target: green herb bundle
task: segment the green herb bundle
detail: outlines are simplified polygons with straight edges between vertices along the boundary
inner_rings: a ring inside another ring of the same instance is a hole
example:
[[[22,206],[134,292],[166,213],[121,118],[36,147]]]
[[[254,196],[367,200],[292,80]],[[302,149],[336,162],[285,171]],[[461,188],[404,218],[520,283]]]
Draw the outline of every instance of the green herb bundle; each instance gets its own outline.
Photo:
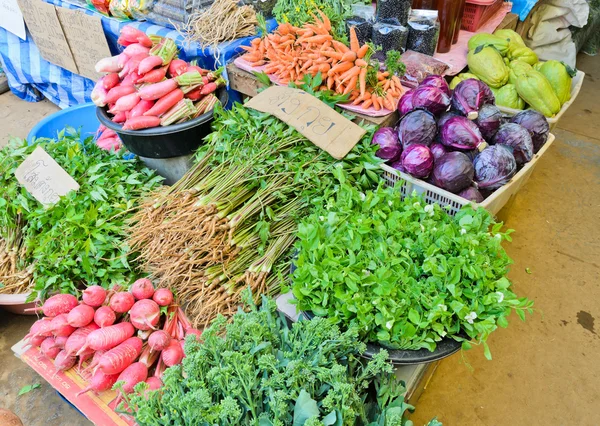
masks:
[[[73,130],[59,133],[57,140],[37,139],[35,144],[28,146],[26,140],[14,139],[0,153],[0,236],[7,241],[11,250],[18,244],[24,248],[18,261],[21,268],[29,267],[33,270],[34,294],[42,298],[53,292],[75,293],[85,285],[99,284],[105,287],[130,281],[137,276],[136,266],[129,263],[130,250],[126,242],[126,231],[125,222],[136,208],[141,197],[160,186],[162,179],[136,160],[125,160],[120,153],[107,153],[96,146],[91,137],[82,143],[78,134]],[[70,192],[57,203],[49,207],[45,207],[31,196],[18,182],[14,176],[14,171],[37,146],[42,146],[48,153],[80,186],[79,190]],[[11,293],[11,288],[7,286],[3,290]],[[18,243],[14,236],[20,234]]]
[[[182,365],[167,369],[163,376],[164,387],[157,391],[148,391],[145,382],[136,386],[136,393],[125,397],[125,402],[139,425],[220,425],[303,426],[347,425],[398,426],[412,424],[403,419],[404,412],[412,407],[404,403],[402,398],[403,386],[396,379],[387,360],[388,352],[382,351],[366,364],[358,359],[365,350],[365,345],[357,342],[356,330],[341,331],[331,321],[321,318],[310,321],[301,321],[289,326],[282,314],[278,314],[275,302],[264,297],[260,309],[252,304],[251,297],[247,297],[249,312],[238,311],[229,322],[220,315],[202,335],[202,343],[188,339],[185,348],[186,356]]]
[[[507,327],[507,317],[513,309],[523,318],[526,310],[531,311],[532,302],[513,293],[506,275],[512,262],[501,245],[502,240],[510,241],[510,231],[501,232],[502,224],[495,223],[487,210],[465,207],[453,218],[437,205],[428,205],[418,195],[401,199],[398,188],[380,188],[363,192],[349,184],[343,184],[335,195],[301,222],[296,247],[298,254],[293,281],[293,290],[299,309],[327,317],[345,327],[358,327],[361,338],[392,348],[434,350],[438,341],[445,337],[462,341],[465,348],[470,347],[470,340],[484,344],[486,356],[490,356],[485,340],[498,326]]]

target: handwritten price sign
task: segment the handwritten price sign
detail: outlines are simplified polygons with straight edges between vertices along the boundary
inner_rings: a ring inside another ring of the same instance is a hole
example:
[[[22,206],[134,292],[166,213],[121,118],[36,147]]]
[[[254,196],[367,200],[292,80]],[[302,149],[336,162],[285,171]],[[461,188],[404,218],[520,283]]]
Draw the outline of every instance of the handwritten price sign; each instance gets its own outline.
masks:
[[[271,86],[246,103],[246,106],[262,112],[270,113],[293,127],[319,147],[337,159],[343,159],[352,149],[365,133],[363,129],[311,95],[301,90],[279,86]]]

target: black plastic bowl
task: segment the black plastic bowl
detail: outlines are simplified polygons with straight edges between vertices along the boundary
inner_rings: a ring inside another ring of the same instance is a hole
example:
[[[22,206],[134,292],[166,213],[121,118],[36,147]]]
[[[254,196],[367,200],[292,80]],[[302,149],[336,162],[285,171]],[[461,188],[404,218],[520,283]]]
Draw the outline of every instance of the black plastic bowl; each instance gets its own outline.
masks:
[[[118,134],[122,141],[129,151],[139,156],[147,158],[169,158],[185,156],[193,153],[203,142],[203,138],[210,133],[213,119],[213,111],[208,112],[192,120],[179,124],[162,127],[158,127],[140,130],[123,130],[121,125],[113,122],[107,112],[107,107],[102,108],[98,107],[95,113],[101,123]],[[228,93],[222,88],[216,93],[223,107],[228,104]]]

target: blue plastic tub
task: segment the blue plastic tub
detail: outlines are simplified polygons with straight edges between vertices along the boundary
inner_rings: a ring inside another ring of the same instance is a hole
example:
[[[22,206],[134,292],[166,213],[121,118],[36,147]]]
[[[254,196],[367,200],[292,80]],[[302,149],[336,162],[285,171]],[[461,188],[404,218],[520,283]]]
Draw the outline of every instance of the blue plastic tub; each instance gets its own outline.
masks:
[[[60,131],[69,126],[80,131],[83,140],[89,136],[95,134],[99,127],[100,123],[96,116],[96,107],[92,102],[64,109],[45,118],[36,125],[30,132],[27,137],[28,142],[31,142],[34,137],[39,138],[43,137],[48,138],[55,139]]]

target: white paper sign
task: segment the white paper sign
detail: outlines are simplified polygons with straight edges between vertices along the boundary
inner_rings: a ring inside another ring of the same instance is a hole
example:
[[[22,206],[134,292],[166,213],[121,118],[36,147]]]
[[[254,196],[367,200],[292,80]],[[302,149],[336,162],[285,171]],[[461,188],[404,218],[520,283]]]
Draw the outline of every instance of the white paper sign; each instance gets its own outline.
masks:
[[[57,203],[61,197],[72,191],[78,191],[79,185],[42,147],[38,146],[30,156],[26,158],[20,166],[15,171],[15,175],[18,180],[36,200],[47,206]]]
[[[26,39],[26,33],[24,19],[18,4],[16,0],[0,0],[0,27],[1,27],[14,34],[24,40]]]

